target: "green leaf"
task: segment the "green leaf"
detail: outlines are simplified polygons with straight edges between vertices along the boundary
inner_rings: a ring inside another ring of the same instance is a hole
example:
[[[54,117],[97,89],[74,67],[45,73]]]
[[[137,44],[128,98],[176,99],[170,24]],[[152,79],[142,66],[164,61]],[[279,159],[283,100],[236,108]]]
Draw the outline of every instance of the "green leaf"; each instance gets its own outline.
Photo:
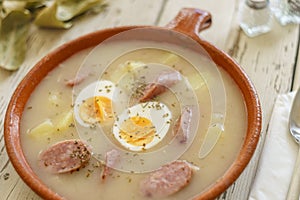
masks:
[[[5,13],[3,6],[3,2],[4,1],[0,0],[0,20],[4,17],[4,13]]]
[[[101,0],[57,0],[57,4],[58,6],[56,16],[57,19],[61,21],[68,21],[77,16],[84,13],[85,12],[96,6],[101,5],[99,4],[103,1]]]
[[[31,11],[32,12],[33,12],[37,9],[42,8],[40,7],[46,6],[46,0],[23,0],[26,1],[25,8]]]
[[[63,22],[57,19],[56,16],[57,8],[57,4],[56,2],[52,2],[54,3],[49,7],[44,8],[36,17],[34,22],[37,26],[51,28],[62,28],[67,29],[71,27],[73,23],[69,22]]]
[[[26,52],[26,42],[29,29],[30,13],[26,10],[15,10],[8,13],[2,18],[0,34],[0,67],[4,68],[8,70],[14,70],[18,69],[23,62],[25,58]]]
[[[37,26],[49,28],[61,28],[66,29],[72,27],[71,19],[89,10],[101,11],[104,7],[101,0],[0,0],[0,67],[10,70],[14,70],[18,69],[25,59],[26,51],[26,42],[30,25],[31,19],[34,19],[34,22]]]
[[[30,11],[32,19],[33,18],[34,18],[37,11],[46,6],[46,0],[5,0],[3,4],[3,9],[4,7],[5,12],[10,12],[16,10],[26,10]]]

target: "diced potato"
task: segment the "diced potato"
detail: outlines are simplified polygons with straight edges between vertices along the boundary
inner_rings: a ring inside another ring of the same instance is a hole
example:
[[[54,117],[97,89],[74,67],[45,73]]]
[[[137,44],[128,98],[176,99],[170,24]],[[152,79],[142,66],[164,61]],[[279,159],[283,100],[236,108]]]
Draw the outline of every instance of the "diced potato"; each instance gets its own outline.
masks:
[[[112,82],[117,83],[119,82],[120,78],[122,78],[125,74],[130,72],[139,67],[145,66],[145,63],[137,61],[128,61],[123,64],[122,64],[118,70],[116,70],[112,73],[111,74],[110,78]]]
[[[192,74],[188,75],[188,77],[187,77],[189,82],[194,90],[196,90],[200,88],[206,84],[204,79],[197,73]]]
[[[71,127],[74,122],[73,115],[73,110],[71,110],[67,112],[64,112],[52,120],[51,119],[47,119],[35,127],[31,129],[29,129],[27,133],[31,136],[39,138],[43,138],[47,137],[48,138],[52,138],[54,135],[55,134],[61,131],[67,130],[70,126]]]
[[[63,131],[67,129],[72,126],[72,125],[74,122],[73,114],[73,110],[70,110],[70,111],[62,113],[63,114],[59,115],[55,121],[57,121],[56,125],[55,126],[56,130],[61,131]]]
[[[47,136],[51,137],[51,135],[55,132],[55,128],[51,120],[49,119],[47,119],[35,127],[31,129],[28,130],[28,134],[33,137],[39,137],[43,136],[44,137],[49,137]]]
[[[163,64],[165,64],[171,66],[177,63],[180,59],[181,58],[177,55],[172,53],[169,53],[165,56],[163,56],[162,63]]]
[[[128,72],[129,72],[139,67],[145,66],[145,63],[137,61],[128,61],[124,64],[123,68]]]

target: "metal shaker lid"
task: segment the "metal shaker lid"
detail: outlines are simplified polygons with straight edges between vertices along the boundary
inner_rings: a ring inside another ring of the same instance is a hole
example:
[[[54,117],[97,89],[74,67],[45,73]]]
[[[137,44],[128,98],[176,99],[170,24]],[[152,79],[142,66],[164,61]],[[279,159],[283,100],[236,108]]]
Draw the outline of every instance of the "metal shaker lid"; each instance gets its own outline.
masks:
[[[246,0],[247,5],[252,8],[255,9],[260,9],[264,8],[268,5],[269,1],[270,0]]]

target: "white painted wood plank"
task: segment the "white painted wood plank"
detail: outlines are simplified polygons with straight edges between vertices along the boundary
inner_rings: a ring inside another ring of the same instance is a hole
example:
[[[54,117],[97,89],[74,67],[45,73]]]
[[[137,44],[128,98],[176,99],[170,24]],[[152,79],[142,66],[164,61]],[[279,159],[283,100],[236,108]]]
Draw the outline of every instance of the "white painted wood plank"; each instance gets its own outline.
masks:
[[[15,72],[10,72],[0,69],[0,151],[0,189],[1,199],[17,200],[30,199],[34,200],[40,198],[24,184],[15,171],[8,159],[8,157],[4,147],[3,130],[3,120],[8,100],[14,89],[24,76],[36,62],[52,50],[65,42],[90,32],[104,28],[125,25],[152,25],[156,22],[163,4],[163,0],[156,0],[155,2],[144,0],[113,0],[109,2],[109,6],[105,12],[95,15],[81,16],[70,30],[63,30],[37,29],[36,27],[32,27],[29,39],[28,40],[28,48],[26,60],[19,70]]]
[[[298,26],[294,25],[290,25],[282,28],[276,21],[274,23],[272,32],[255,38],[248,38],[240,29],[238,25],[238,14],[239,0],[233,1],[181,1],[169,0],[163,13],[162,18],[159,24],[165,24],[175,16],[181,7],[198,7],[210,11],[213,16],[213,25],[209,29],[204,31],[201,35],[205,40],[209,41],[221,49],[233,56],[250,77],[256,88],[260,97],[264,114],[262,136],[256,152],[247,168],[233,186],[231,187],[219,197],[219,199],[230,200],[243,199],[247,199],[249,191],[251,186],[262,147],[266,130],[272,110],[274,101],[278,93],[284,93],[289,91],[291,86],[292,80],[293,69],[295,61],[298,38]],[[300,68],[298,73],[300,78]]]
[[[196,0],[168,0],[167,3],[159,23],[160,26],[164,26],[166,24],[175,17],[180,9],[186,7],[191,7],[200,9],[205,10],[210,12],[212,16],[212,25],[209,29],[202,31],[201,35],[204,39],[210,42],[216,46],[221,49],[225,49],[226,40],[230,33],[231,23],[233,17],[235,12],[236,6],[236,0],[228,0],[224,1],[214,0],[200,0],[202,1]]]
[[[255,154],[250,163],[246,169],[236,182],[234,186],[230,187],[221,199],[231,200],[240,199],[247,199],[256,171],[259,158],[264,142],[265,136],[272,111],[275,100],[278,94],[282,93],[286,93],[291,90],[292,80],[296,56],[296,52],[298,44],[299,26],[297,25],[289,25],[284,27],[280,26],[275,20],[271,32],[254,38],[247,37],[239,28],[237,22],[237,18],[235,18],[232,23],[231,28],[231,37],[228,38],[226,50],[238,62],[248,75],[256,88],[262,105],[263,115],[263,126],[259,144]]]
[[[26,199],[30,199],[34,200],[41,199],[20,179],[18,175],[15,171],[13,167],[12,168],[11,163],[8,163],[8,165],[5,169],[5,173],[1,173],[0,178],[1,178],[0,185],[1,196],[0,199]]]

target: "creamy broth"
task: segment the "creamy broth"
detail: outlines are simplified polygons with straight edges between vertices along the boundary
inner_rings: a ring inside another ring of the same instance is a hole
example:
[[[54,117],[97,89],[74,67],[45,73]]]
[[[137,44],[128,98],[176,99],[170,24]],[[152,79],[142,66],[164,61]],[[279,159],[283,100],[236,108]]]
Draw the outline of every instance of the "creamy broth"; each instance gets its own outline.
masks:
[[[140,182],[149,173],[135,173],[125,172],[118,170],[112,170],[112,174],[103,182],[101,179],[101,174],[104,167],[102,162],[93,157],[88,165],[75,172],[62,174],[52,174],[46,171],[38,163],[38,157],[39,153],[59,141],[75,138],[80,138],[74,122],[70,123],[66,129],[57,129],[41,134],[29,134],[30,130],[42,123],[50,119],[55,124],[59,123],[63,114],[71,111],[74,107],[72,100],[73,96],[73,88],[65,86],[66,81],[75,77],[80,65],[84,59],[89,53],[91,49],[86,49],[76,54],[65,61],[47,75],[44,80],[40,83],[32,94],[26,105],[22,118],[21,127],[21,141],[25,156],[33,170],[43,182],[60,195],[68,199],[136,199],[149,199],[141,195],[140,190]],[[220,69],[226,91],[226,114],[224,130],[217,144],[209,155],[203,159],[199,159],[198,155],[199,150],[209,126],[211,114],[211,108],[210,97],[208,89],[205,85],[195,90],[198,100],[200,113],[199,122],[200,125],[196,136],[191,145],[179,159],[193,163],[200,170],[194,170],[191,182],[184,188],[178,192],[164,199],[189,199],[201,193],[223,175],[237,157],[246,133],[247,121],[247,113],[241,92],[237,86],[227,73]],[[114,61],[102,78],[105,79],[112,78],[112,75],[121,64],[129,61],[152,62],[159,62],[171,54],[158,49],[148,49],[146,48],[126,54]],[[171,105],[178,103],[171,92],[165,92],[156,99],[165,103],[171,110],[174,118],[178,117],[180,113],[180,107]],[[173,68],[181,72],[183,76],[189,78],[190,75],[195,73],[194,69],[188,66],[190,64],[179,59],[175,65],[171,64]],[[167,144],[172,138],[171,131],[173,124],[172,122],[167,135],[154,149]],[[98,66],[90,66],[90,71],[88,77],[94,80],[98,79],[96,71]],[[124,148],[111,135],[107,137],[116,145],[119,145],[120,149]],[[104,132],[111,132],[112,125],[108,125],[103,128]],[[90,80],[87,80],[82,83],[82,87],[86,86]]]

